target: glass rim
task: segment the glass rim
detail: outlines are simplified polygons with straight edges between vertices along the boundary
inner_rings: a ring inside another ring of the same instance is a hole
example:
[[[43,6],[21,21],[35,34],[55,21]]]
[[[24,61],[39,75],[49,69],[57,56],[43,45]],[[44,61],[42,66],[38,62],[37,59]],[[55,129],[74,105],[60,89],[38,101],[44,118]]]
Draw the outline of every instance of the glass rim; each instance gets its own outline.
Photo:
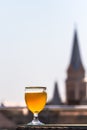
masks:
[[[31,86],[29,87],[25,87],[25,89],[45,89],[46,91],[46,87],[36,86]]]

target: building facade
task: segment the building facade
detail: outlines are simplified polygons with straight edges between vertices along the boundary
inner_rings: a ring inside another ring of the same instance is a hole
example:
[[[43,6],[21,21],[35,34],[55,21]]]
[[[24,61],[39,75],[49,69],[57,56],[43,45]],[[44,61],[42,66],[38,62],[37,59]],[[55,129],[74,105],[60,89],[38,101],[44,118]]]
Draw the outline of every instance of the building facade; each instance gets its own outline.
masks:
[[[66,96],[67,104],[70,105],[79,105],[81,103],[82,105],[82,100],[85,99],[86,91],[86,84],[84,80],[85,76],[85,72],[82,62],[80,53],[78,39],[77,35],[77,31],[75,30],[74,34],[73,45],[71,59],[69,66],[67,70],[67,74],[66,85]]]

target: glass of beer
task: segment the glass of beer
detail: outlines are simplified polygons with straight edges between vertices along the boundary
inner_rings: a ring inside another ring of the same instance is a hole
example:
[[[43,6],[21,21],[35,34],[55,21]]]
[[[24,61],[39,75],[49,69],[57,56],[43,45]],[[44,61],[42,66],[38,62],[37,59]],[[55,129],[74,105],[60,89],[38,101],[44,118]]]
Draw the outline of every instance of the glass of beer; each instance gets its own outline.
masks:
[[[39,112],[43,110],[45,106],[47,98],[46,87],[43,87],[34,86],[30,87],[25,87],[25,101],[28,108],[33,114],[34,115],[33,120],[29,123],[26,125],[44,125],[44,123],[40,122],[38,118],[38,116]]]

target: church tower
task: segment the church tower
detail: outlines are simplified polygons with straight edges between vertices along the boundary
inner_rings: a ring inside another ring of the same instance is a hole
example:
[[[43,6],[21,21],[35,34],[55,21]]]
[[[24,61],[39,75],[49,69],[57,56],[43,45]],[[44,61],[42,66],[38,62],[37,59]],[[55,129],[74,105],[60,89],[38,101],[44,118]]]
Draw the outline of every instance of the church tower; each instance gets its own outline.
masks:
[[[85,73],[84,67],[83,67],[81,59],[79,47],[77,33],[75,29],[74,36],[73,45],[71,59],[70,64],[67,71],[66,87],[66,92],[67,98],[66,96],[67,102],[67,104],[72,105],[76,105],[81,104],[79,103],[83,100],[81,99],[84,99],[86,94],[85,95],[86,91],[86,85],[84,81]]]
[[[50,102],[48,102],[48,105],[62,105],[61,97],[60,96],[58,86],[57,82],[55,82],[54,87],[53,97],[52,98]]]

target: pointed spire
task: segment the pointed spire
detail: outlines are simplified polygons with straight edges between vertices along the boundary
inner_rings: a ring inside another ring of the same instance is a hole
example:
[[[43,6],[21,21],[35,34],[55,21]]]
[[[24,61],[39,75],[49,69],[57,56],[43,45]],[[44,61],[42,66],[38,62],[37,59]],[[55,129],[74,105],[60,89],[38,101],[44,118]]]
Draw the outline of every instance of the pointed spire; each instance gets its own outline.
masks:
[[[49,104],[52,105],[61,105],[62,104],[59,92],[57,82],[55,82],[55,84],[54,88],[55,86],[54,90],[53,97]]]
[[[74,36],[73,47],[72,53],[71,60],[70,64],[72,65],[73,69],[78,70],[80,66],[81,65],[82,65],[80,53],[78,43],[77,31],[75,30]]]

